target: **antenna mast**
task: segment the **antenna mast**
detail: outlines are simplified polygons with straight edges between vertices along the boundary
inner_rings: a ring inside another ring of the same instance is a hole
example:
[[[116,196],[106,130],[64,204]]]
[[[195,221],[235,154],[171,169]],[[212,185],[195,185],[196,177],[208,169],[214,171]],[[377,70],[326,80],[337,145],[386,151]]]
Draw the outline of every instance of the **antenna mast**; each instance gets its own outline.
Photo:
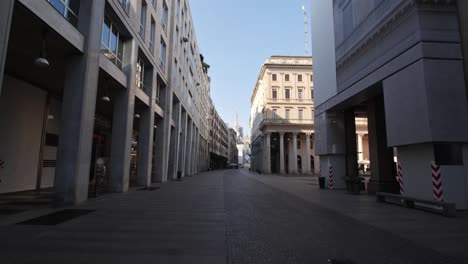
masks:
[[[305,51],[305,55],[308,56],[309,54],[309,46],[308,29],[307,12],[305,6],[302,6],[302,8],[304,15],[304,39]]]

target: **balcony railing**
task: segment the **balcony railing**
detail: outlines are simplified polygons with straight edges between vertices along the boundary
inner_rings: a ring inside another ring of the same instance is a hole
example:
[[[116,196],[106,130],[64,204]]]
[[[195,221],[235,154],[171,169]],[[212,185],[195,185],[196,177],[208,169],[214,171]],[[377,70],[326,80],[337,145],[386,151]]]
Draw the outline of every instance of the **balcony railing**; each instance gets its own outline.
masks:
[[[260,125],[260,126],[268,124],[286,124],[284,125],[291,124],[291,125],[298,124],[313,125],[314,123],[314,119],[287,119],[278,117],[276,118],[271,118],[263,119]]]
[[[274,103],[289,104],[287,103],[296,104],[312,104],[313,106],[313,99],[309,98],[297,99],[293,99],[275,98],[270,98],[266,100],[269,103]]]

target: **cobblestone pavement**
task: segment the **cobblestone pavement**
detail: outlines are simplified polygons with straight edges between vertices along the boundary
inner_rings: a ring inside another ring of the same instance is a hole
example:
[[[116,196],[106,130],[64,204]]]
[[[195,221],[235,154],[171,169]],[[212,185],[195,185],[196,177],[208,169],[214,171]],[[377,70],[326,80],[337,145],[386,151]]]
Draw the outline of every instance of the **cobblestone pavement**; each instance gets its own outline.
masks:
[[[160,189],[153,191],[134,191],[124,194],[111,194],[90,200],[75,208],[95,210],[90,213],[54,226],[28,225],[16,225],[16,223],[61,209],[44,209],[0,216],[0,263],[68,263],[233,263],[308,263],[325,264],[329,258],[348,259],[357,264],[464,263],[467,247],[468,221],[463,217],[452,219],[408,209],[377,204],[371,197],[346,195],[341,192],[318,191],[314,178],[302,177],[288,177],[254,174],[244,170],[211,171],[179,181],[162,184]],[[431,239],[430,228],[444,225],[452,237],[444,238],[439,235],[445,245],[439,248],[433,244],[424,242],[422,238]],[[448,227],[461,232],[450,233]]]

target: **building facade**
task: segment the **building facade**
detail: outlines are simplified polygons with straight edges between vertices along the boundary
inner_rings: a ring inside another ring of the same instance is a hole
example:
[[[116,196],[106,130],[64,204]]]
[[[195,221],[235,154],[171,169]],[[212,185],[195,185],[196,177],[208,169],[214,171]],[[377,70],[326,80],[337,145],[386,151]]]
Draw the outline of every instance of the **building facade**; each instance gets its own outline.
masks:
[[[354,177],[356,168],[349,163],[351,153],[356,151],[356,143],[351,135],[356,130],[351,121],[357,116],[366,116],[368,120],[371,179],[369,183],[369,192],[403,192],[408,196],[429,200],[442,200],[455,203],[458,209],[468,209],[468,110],[466,81],[466,62],[463,58],[463,51],[466,55],[466,1],[368,0],[323,1],[312,0],[312,24],[314,64],[317,74],[316,79],[316,109],[315,113],[317,153],[320,157],[322,176],[327,177],[328,168],[333,168],[335,175],[335,187],[344,187],[343,176]],[[440,170],[442,187],[433,185],[432,169]],[[399,178],[401,185],[397,182],[395,161],[397,161],[404,177]]]
[[[8,0],[0,3],[0,123],[10,129],[2,129],[0,139],[1,180],[0,193],[53,188],[54,200],[57,204],[77,204],[100,192],[125,192],[132,186],[147,187],[154,182],[160,182],[195,174],[209,167],[209,124],[206,118],[210,110],[209,91],[209,78],[198,48],[188,2],[184,0],[105,0],[83,1]]]
[[[272,56],[265,62],[260,71],[251,99],[251,114],[250,118],[251,136],[251,148],[252,154],[251,169],[265,173],[295,174],[299,173],[310,174],[318,169],[313,144],[314,125],[312,58],[306,57]]]
[[[229,128],[228,133],[228,164],[238,164],[238,154],[237,141],[238,137],[236,132],[233,128]]]
[[[222,119],[211,101],[211,105],[210,116],[209,120],[211,124],[210,127],[210,142],[209,146],[210,164],[210,169],[222,169],[226,168],[228,161],[229,154],[228,151],[228,144],[229,138],[228,133],[228,127]]]

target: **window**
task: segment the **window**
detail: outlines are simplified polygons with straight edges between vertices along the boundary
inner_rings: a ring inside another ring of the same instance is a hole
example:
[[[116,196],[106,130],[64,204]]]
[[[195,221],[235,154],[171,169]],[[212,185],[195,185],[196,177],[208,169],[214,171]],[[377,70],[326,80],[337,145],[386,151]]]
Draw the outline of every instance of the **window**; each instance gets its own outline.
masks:
[[[164,31],[167,32],[168,13],[168,7],[165,0],[164,2],[163,0],[162,10],[162,14],[161,18],[162,26]]]
[[[291,98],[291,94],[290,93],[291,89],[290,88],[286,88],[285,91],[285,99],[290,99]]]
[[[290,81],[289,74],[285,74],[285,81],[288,82]]]
[[[277,74],[272,74],[272,81],[277,81]]]
[[[160,66],[163,71],[165,67],[166,55],[166,44],[162,37],[161,36],[160,47]]]
[[[285,112],[285,119],[289,119],[290,117],[290,109],[286,109]]]
[[[311,118],[313,121],[314,117],[314,109],[311,109]]]
[[[140,17],[140,23],[139,32],[140,36],[144,39],[145,38],[146,22],[147,10],[147,6],[145,0],[142,0],[141,7],[140,12],[141,10]]]
[[[152,4],[156,11],[157,1],[158,0],[152,0]]]
[[[272,97],[273,99],[277,99],[278,97],[278,89],[277,88],[273,88],[272,91]]]
[[[299,140],[297,140],[297,149],[301,149],[301,141]]]
[[[301,120],[303,119],[303,109],[299,109],[298,112],[298,119]]]
[[[118,31],[116,26],[113,24],[108,16],[105,16],[103,25],[101,41],[101,52],[110,60],[120,69],[122,69],[122,63],[124,46],[124,42]]]
[[[154,53],[154,49],[155,33],[155,22],[153,18],[151,18],[151,22],[150,35],[149,45],[150,51],[153,55]]]
[[[144,81],[145,75],[145,65],[143,61],[139,57],[137,64],[137,87],[142,90],[145,90],[145,85]]]
[[[273,108],[272,117],[275,121],[277,118],[277,110],[279,109],[274,109]]]
[[[298,98],[299,100],[303,100],[303,90],[304,89],[300,88],[298,90]]]
[[[157,104],[159,104],[160,96],[161,87],[162,83],[160,82],[159,81],[156,87],[156,93],[155,98],[156,96],[155,100]]]
[[[314,81],[313,80],[313,75],[311,73],[310,78],[310,82]]]
[[[313,88],[310,88],[311,99],[314,99],[314,92]]]
[[[130,0],[119,0],[120,3],[128,15],[130,3]]]
[[[78,19],[80,4],[80,0],[48,0],[49,3],[63,16],[73,25],[76,27],[78,24]]]
[[[302,82],[303,81],[302,76],[300,73],[297,77],[298,81],[298,82]]]

